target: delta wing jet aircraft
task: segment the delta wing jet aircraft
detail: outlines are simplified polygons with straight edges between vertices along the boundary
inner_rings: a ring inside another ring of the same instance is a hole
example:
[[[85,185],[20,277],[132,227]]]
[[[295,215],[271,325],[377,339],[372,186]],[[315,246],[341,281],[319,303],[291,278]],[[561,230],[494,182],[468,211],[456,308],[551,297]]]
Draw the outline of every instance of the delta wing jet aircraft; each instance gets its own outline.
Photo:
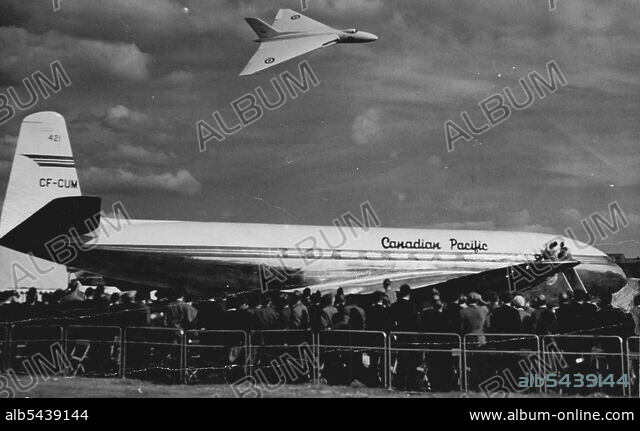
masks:
[[[216,295],[255,290],[293,290],[308,287],[314,290],[327,291],[342,287],[346,294],[366,294],[380,289],[383,280],[389,279],[397,286],[404,282],[424,292],[436,286],[445,297],[459,290],[526,290],[551,278],[564,277],[571,286],[593,292],[596,288],[615,292],[626,285],[625,273],[602,252],[585,244],[544,234],[510,232],[412,229],[332,227],[132,220],[115,235],[105,235],[113,221],[101,218],[101,198],[82,196],[64,117],[54,112],[41,112],[27,116],[22,123],[0,220],[0,245],[50,261],[89,271],[111,278],[158,288],[185,288],[195,294]],[[556,260],[541,251],[560,240],[573,245],[572,257]]]
[[[334,44],[359,43],[374,42],[379,38],[373,34],[353,29],[339,30],[332,28],[289,9],[280,9],[272,26],[257,18],[245,18],[248,23],[258,36],[259,48],[240,75],[250,75],[266,69],[296,57]]]

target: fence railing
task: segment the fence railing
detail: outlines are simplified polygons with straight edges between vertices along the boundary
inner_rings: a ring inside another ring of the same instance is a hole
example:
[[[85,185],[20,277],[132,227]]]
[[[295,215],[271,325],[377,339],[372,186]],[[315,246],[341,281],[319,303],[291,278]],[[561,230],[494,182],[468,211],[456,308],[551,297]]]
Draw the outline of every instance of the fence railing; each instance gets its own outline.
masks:
[[[33,375],[36,370],[34,364],[30,359],[51,358],[53,354],[54,349],[58,348],[62,349],[64,342],[64,329],[59,326],[13,326],[9,331],[7,368],[12,370],[17,374],[26,374]]]
[[[122,329],[118,327],[88,326],[68,326],[66,330],[64,339],[65,345],[65,351],[72,364],[74,376],[105,378],[110,377],[122,377]]]
[[[632,396],[640,398],[640,336],[635,336],[626,340],[625,346],[627,354],[627,371],[630,382],[629,393]]]
[[[320,368],[318,361],[319,355],[317,349],[316,338],[314,332],[302,330],[273,330],[269,331],[254,331],[250,336],[250,367],[251,375],[265,386],[298,383],[318,383]]]
[[[425,379],[421,379],[417,376],[408,376],[410,384],[421,386],[425,389],[437,392],[444,392],[463,389],[463,371],[462,338],[459,334],[391,332],[389,336],[388,359],[390,366],[385,368],[391,373],[389,379],[392,387],[402,387],[401,379],[405,379],[402,368],[398,369],[398,363],[402,367],[402,360],[408,360],[410,364],[417,361],[421,363]]]
[[[463,337],[457,334],[353,331],[324,331],[316,334],[310,331],[213,331],[160,328],[126,328],[99,326],[0,326],[0,373],[10,370],[13,375],[32,374],[43,364],[54,372],[57,366],[65,375],[99,378],[126,378],[188,384],[231,384],[249,376],[266,387],[288,384],[325,382],[332,385],[348,385],[357,380],[369,386],[408,390],[443,392],[456,390],[489,393],[506,390],[512,393],[543,391],[569,395],[602,392],[612,395],[640,396],[638,386],[640,371],[640,336],[625,340],[614,336],[568,335],[539,336],[528,334],[468,334]],[[614,385],[585,381],[581,388],[570,385],[537,384],[536,378],[555,374],[558,381],[566,376],[613,376]]]
[[[466,334],[463,339],[463,355],[465,392],[471,390],[475,391],[490,392],[493,386],[498,385],[508,389],[512,392],[527,392],[533,389],[530,385],[522,386],[517,384],[521,378],[533,374],[541,375],[539,366],[528,367],[531,362],[539,364],[541,353],[539,336],[529,334]]]
[[[250,362],[250,350],[249,337],[245,331],[218,331],[192,330],[185,333],[185,374],[184,379],[187,384],[204,383],[230,383],[247,375]]]
[[[595,392],[602,392],[614,395],[625,395],[630,384],[629,377],[625,364],[625,351],[622,338],[614,336],[578,335],[556,335],[544,337],[546,347],[552,343],[558,348],[559,352],[566,362],[566,367],[557,378],[558,383],[554,390],[572,395],[577,394],[583,395]],[[552,361],[546,348],[543,353],[547,364]],[[563,376],[567,376],[564,385],[562,381]],[[584,382],[579,378],[575,376],[584,376]],[[601,376],[609,381],[600,381]],[[595,381],[594,376],[598,377],[598,381]]]
[[[169,381],[179,383],[183,382],[183,377],[185,368],[184,345],[184,331],[179,329],[161,328],[126,328],[123,342],[122,375],[126,378],[147,379],[157,381]]]
[[[9,327],[0,325],[0,372],[5,372],[8,367],[7,363],[9,355],[8,356],[9,342]]]
[[[337,331],[323,331],[318,334],[317,350],[320,367],[320,378],[325,380],[329,385],[350,385],[355,379],[373,386],[372,380],[380,371],[379,366],[380,360],[384,366],[381,378],[383,387],[388,387],[387,336],[384,332],[360,331],[349,331],[339,330]]]

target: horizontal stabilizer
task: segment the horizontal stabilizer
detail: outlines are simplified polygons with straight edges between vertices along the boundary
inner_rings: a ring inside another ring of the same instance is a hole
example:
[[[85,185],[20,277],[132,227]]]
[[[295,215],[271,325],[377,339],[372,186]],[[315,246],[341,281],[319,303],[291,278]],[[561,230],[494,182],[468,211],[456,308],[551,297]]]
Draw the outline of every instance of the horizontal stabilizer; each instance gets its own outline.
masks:
[[[82,237],[94,231],[99,227],[101,206],[101,199],[97,197],[66,197],[54,199],[0,239],[0,245],[25,254],[32,254],[37,257],[58,263],[69,263],[60,261],[59,256],[53,256],[52,250],[58,250],[54,243],[66,237],[71,241],[82,241]]]

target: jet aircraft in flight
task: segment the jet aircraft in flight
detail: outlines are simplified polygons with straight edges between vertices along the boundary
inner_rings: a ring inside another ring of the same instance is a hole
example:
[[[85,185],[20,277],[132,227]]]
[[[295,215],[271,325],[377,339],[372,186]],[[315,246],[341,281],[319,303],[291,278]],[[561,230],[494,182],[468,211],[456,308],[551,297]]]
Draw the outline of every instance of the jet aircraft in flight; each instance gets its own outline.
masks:
[[[289,60],[307,53],[336,44],[359,43],[364,43],[376,41],[378,37],[370,33],[353,29],[339,30],[318,22],[290,9],[280,9],[272,26],[257,18],[246,18],[247,22],[259,37],[256,41],[260,43],[259,48],[239,76],[251,75]]]

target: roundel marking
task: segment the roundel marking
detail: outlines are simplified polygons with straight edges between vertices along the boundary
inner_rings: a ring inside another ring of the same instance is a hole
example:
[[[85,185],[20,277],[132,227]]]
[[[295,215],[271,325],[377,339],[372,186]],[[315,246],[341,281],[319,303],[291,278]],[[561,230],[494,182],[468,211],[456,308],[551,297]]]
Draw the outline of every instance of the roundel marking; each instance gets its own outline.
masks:
[[[275,58],[271,57],[269,59],[268,57],[265,61],[266,64],[271,64],[275,62]]]
[[[291,20],[297,20],[301,18],[301,15],[297,15],[299,14],[291,16]]]

